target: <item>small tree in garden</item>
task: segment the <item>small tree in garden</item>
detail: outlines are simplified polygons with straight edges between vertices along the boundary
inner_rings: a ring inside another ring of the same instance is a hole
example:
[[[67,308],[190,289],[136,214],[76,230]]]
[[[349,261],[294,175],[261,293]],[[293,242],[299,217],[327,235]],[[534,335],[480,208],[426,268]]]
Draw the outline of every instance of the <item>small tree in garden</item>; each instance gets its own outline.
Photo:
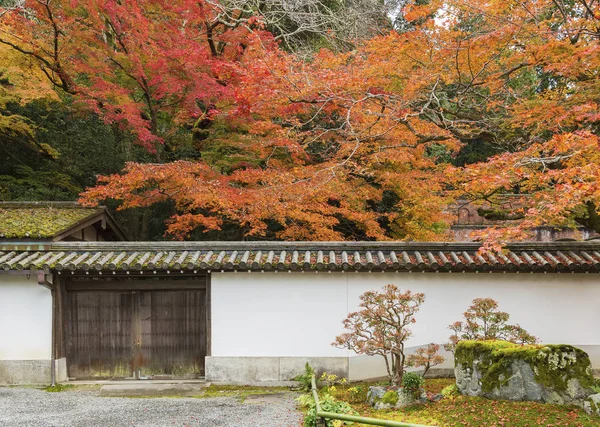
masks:
[[[339,335],[332,344],[339,348],[347,348],[359,354],[372,355],[380,355],[385,359],[386,367],[392,385],[397,386],[401,384],[406,359],[405,352],[405,342],[412,334],[408,326],[416,322],[415,315],[426,298],[423,293],[413,293],[409,290],[403,292],[393,284],[389,284],[379,291],[367,291],[360,296],[359,311],[350,313],[343,322],[345,329],[349,331]]]
[[[444,362],[445,358],[438,354],[441,345],[432,343],[425,347],[421,347],[417,349],[415,353],[408,356],[407,358],[406,365],[411,367],[420,368],[420,367],[424,368],[423,375],[424,377],[429,369],[434,366],[438,365]]]
[[[449,342],[444,344],[444,348],[448,351],[454,352],[457,343],[462,340],[501,340],[508,341],[520,344],[534,344],[539,340],[529,333],[519,325],[512,325],[506,324],[511,316],[506,312],[498,311],[498,303],[494,300],[490,298],[477,298],[472,301],[472,304],[464,314],[464,321],[458,321],[452,324],[448,328],[454,332],[449,338]]]

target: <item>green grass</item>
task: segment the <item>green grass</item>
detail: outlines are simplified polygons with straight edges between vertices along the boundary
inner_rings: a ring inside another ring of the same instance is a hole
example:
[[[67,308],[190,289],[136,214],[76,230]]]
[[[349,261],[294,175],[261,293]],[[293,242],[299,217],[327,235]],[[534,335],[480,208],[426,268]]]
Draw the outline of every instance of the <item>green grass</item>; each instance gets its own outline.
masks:
[[[237,397],[243,401],[249,396],[254,395],[258,395],[271,394],[290,391],[290,387],[270,387],[248,386],[224,385],[218,385],[212,384],[205,389],[204,393],[194,397],[201,398],[224,397]]]
[[[600,427],[600,417],[588,415],[580,408],[572,406],[553,405],[531,402],[496,401],[487,399],[462,396],[450,399],[443,399],[438,402],[404,408],[400,410],[375,410],[365,403],[369,383],[347,384],[337,389],[336,398],[348,401],[362,416],[442,427],[531,427],[535,426],[546,427]],[[454,383],[454,379],[428,379],[425,384],[425,389],[431,393],[438,393],[446,386]],[[360,395],[348,392],[349,387],[360,387],[361,391]],[[355,427],[363,426],[354,423]]]
[[[204,398],[225,397],[234,397],[243,402],[248,396],[272,394],[291,391],[289,387],[266,387],[254,386],[232,385],[218,385],[213,384],[203,389],[199,394],[193,395],[182,394],[180,395],[143,395],[125,396],[128,398],[146,399],[165,398],[173,399],[180,398],[195,398],[200,399]]]
[[[48,386],[44,388],[44,391],[49,392],[61,392],[75,388],[74,387],[74,385],[66,384],[57,384],[54,386]]]

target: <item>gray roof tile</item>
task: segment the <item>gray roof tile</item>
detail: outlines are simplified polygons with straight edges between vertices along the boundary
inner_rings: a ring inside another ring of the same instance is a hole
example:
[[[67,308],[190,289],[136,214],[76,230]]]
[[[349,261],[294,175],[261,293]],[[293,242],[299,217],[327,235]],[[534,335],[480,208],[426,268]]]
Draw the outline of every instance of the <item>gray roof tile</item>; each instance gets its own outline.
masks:
[[[521,243],[509,245],[506,251],[497,253],[478,252],[479,245],[470,243],[410,243],[388,242],[92,242],[57,242],[41,246],[23,247],[0,246],[0,267],[6,270],[40,270],[79,274],[106,272],[117,274],[150,271],[175,271],[179,272],[221,270],[225,271],[298,270],[361,271],[367,270],[390,271],[464,271],[580,272],[600,271],[600,242]]]

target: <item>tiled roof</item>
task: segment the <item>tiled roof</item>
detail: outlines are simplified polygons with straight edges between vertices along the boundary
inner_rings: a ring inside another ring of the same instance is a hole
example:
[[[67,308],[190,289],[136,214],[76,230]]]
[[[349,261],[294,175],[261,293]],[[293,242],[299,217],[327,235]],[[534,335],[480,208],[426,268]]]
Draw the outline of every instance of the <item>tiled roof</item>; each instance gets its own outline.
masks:
[[[508,272],[587,272],[600,271],[600,242],[586,242],[523,243],[510,245],[504,253],[478,253],[478,244],[460,243],[338,242],[83,242],[79,243],[57,242],[43,246],[11,250],[9,245],[0,245],[0,268],[7,270],[40,270],[79,274],[105,273],[114,274],[131,274],[147,272],[191,272],[220,270],[225,271],[298,270],[351,271],[371,271]]]
[[[77,225],[87,219],[103,213],[105,208],[88,208],[79,206],[72,203],[48,202],[1,202],[0,207],[0,239],[45,238],[51,238]]]

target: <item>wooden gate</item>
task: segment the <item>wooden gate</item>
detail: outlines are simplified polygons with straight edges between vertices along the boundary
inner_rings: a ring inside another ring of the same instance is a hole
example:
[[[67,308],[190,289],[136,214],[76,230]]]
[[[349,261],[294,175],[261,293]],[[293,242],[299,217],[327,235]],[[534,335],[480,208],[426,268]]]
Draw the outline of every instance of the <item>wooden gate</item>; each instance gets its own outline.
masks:
[[[139,377],[144,378],[148,377],[159,378],[164,377],[193,378],[204,373],[204,359],[206,352],[205,291],[162,291],[158,292],[140,292],[140,315],[141,326],[139,358],[136,362]]]
[[[166,290],[76,290],[67,288],[67,297],[65,325],[65,346],[69,377],[81,379],[170,378],[196,378],[204,375],[204,359],[207,353],[207,318],[206,289]]]

